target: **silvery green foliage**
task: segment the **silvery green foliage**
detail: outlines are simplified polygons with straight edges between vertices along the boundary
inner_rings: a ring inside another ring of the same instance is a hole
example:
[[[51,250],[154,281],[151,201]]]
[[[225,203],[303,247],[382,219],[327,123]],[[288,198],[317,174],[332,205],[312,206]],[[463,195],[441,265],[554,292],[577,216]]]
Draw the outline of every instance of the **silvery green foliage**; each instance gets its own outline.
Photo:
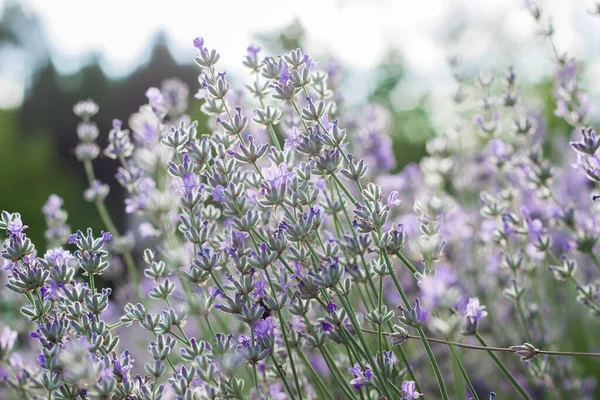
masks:
[[[200,110],[210,117],[207,128],[189,119],[188,86],[175,78],[145,92],[148,100],[125,124],[115,119],[104,150],[96,143],[102,131],[92,120],[101,108],[90,99],[74,105],[78,117],[76,157],[84,164],[90,186],[82,196],[97,206],[108,231],[71,231],[61,199],[53,194],[45,205],[47,251],[42,254],[30,240],[20,213],[4,211],[0,217],[5,282],[0,350],[2,395],[66,400],[85,399],[383,399],[448,398],[470,394],[484,399],[493,389],[506,398],[592,398],[593,378],[576,359],[538,357],[540,349],[570,347],[569,317],[573,315],[590,324],[600,313],[597,282],[599,224],[593,184],[600,180],[597,152],[600,142],[593,129],[585,125],[590,103],[577,79],[577,62],[556,52],[556,113],[575,129],[571,145],[555,140],[519,90],[523,85],[515,69],[481,71],[472,84],[462,75],[457,57],[449,61],[458,88],[451,98],[470,111],[457,112],[457,128],[428,140],[426,157],[398,173],[387,130],[390,116],[378,105],[348,111],[338,88],[339,67],[319,64],[300,49],[265,59],[260,48],[251,45],[243,62],[252,75],[245,89],[220,69],[220,54],[199,37],[193,41],[198,51]],[[136,230],[120,235],[104,205],[110,186],[95,179],[92,161],[102,154],[120,163],[115,179],[126,190],[125,212],[136,215]],[[404,345],[416,338],[427,344],[425,335],[460,342],[468,335],[516,353],[523,359],[495,364],[485,351],[452,352]],[[554,31],[538,7],[529,2],[527,7],[550,40]],[[468,378],[481,393],[461,392],[462,379]],[[581,331],[582,346],[594,336]]]

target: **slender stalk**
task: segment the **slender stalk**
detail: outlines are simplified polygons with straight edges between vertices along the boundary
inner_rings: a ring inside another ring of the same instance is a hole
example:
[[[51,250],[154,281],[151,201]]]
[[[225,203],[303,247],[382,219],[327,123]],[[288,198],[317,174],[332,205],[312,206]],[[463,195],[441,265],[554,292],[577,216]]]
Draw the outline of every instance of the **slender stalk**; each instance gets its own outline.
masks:
[[[335,182],[334,186],[340,201],[343,213],[350,228],[352,234],[355,241],[358,242],[358,237],[356,231],[348,214],[345,203],[340,192],[340,187],[344,187],[342,183],[338,178]],[[368,284],[365,284],[365,289],[369,294],[369,286],[372,290],[373,296],[377,298],[377,291],[369,268],[363,255],[361,254],[360,256],[365,272]],[[408,372],[414,380],[418,391],[420,389],[419,384],[406,355],[402,347],[398,347],[400,355]],[[372,307],[375,308],[375,304],[371,296],[367,296]],[[407,266],[412,265],[407,258],[405,263]],[[363,295],[359,285],[358,286],[359,293],[362,297]],[[388,321],[389,328],[392,329],[392,323]],[[334,214],[334,220],[337,221],[337,218]],[[364,304],[368,303],[363,300]],[[415,271],[417,270],[413,267]]]
[[[352,307],[347,300],[342,294],[337,287],[333,286],[332,289],[333,289],[346,310],[352,324],[356,332],[360,342],[367,357],[368,361],[375,360],[367,343],[362,332],[360,325],[357,320]],[[374,366],[373,370],[382,383],[383,388],[384,392],[386,392],[390,389],[387,388],[386,381],[383,376],[380,369],[376,366]],[[389,396],[389,393],[385,393],[388,396]]]
[[[178,341],[182,344],[186,346],[188,346],[191,344],[182,337],[178,335],[172,331],[167,332],[171,335]]]
[[[472,395],[474,400],[479,400],[479,398],[476,391],[469,378],[467,374],[467,372],[460,359],[460,357],[458,353],[453,345],[449,345],[449,348],[456,363]]]
[[[304,120],[301,116],[300,110],[297,105],[297,103],[293,100],[291,100],[291,103],[297,114],[307,134],[308,134],[309,131],[307,123]]]
[[[216,277],[213,270],[211,270],[210,273],[211,276],[216,285],[219,290],[220,291],[224,293],[225,291],[223,287],[220,283],[218,279]]]
[[[349,343],[345,342],[344,345],[345,348],[347,353],[350,365],[354,365],[355,363],[355,357],[362,367],[362,363],[360,363],[360,356],[353,347]],[[361,400],[365,400],[363,392],[361,389],[357,389],[360,396]],[[345,335],[345,331],[343,329],[342,331],[342,335]]]
[[[346,196],[352,203],[352,204],[356,204],[357,202],[356,198],[353,196],[341,181],[336,175],[331,175],[331,176],[334,180],[338,186],[343,191]]]
[[[330,365],[328,361],[328,357],[329,353],[326,347],[324,345],[319,347],[319,349],[324,359],[327,364],[329,369],[341,388],[349,397],[347,398],[354,398],[352,391],[346,388],[347,383],[343,380],[343,375],[339,369],[335,362]],[[316,332],[315,332],[311,323],[306,315],[304,315],[303,318],[312,335],[316,337]]]
[[[190,346],[191,343],[189,339],[185,333],[182,329],[181,326],[177,325],[178,330],[183,338],[180,338],[181,342],[187,346]],[[167,305],[169,308],[173,308],[168,298],[165,298],[165,301]],[[172,332],[169,332],[175,337],[177,338],[180,337],[176,335]]]
[[[496,364],[515,389],[519,392],[524,399],[528,400],[532,400],[531,396],[527,392],[519,383],[516,379],[492,350],[489,350],[488,353],[492,359]],[[478,340],[484,347],[488,347],[483,339],[479,333],[474,334]]]
[[[205,318],[206,323],[209,330],[211,334],[211,337],[213,337],[215,336],[215,332],[213,328],[211,323],[210,322],[208,315]]]
[[[353,338],[351,333],[346,328],[342,328],[341,331],[342,334],[348,343],[346,343],[346,347],[351,353],[355,355],[357,362],[364,371],[366,367],[361,359],[361,356],[368,360],[368,355],[362,350],[357,342]],[[362,399],[364,400],[363,392],[359,389],[358,391]],[[392,382],[387,381],[386,384],[390,384]],[[359,349],[360,351],[363,354],[359,354]],[[351,365],[355,365],[352,362],[351,360]]]
[[[268,124],[267,127],[271,140],[277,150],[281,151],[282,149],[272,124]],[[266,109],[265,108],[262,96],[260,94],[256,94],[259,101],[260,105],[262,109]],[[258,92],[259,84],[259,71],[256,71],[255,77],[256,87],[256,88]]]
[[[258,383],[258,381],[257,370],[255,361],[252,363],[253,375],[253,379],[255,390],[258,397],[259,390]],[[255,333],[254,328],[252,324],[250,324],[251,332],[251,341],[253,348],[255,345]]]
[[[331,357],[327,349],[324,346],[320,348],[325,361],[332,374],[338,383],[340,387],[346,394],[347,398],[351,399],[356,400],[356,398],[349,388],[346,387],[345,382],[343,376],[336,365],[334,360]]]
[[[353,238],[357,243],[359,242],[358,237],[356,230],[353,225],[346,207],[345,202],[342,197],[340,190],[340,188],[344,188],[343,183],[338,179],[334,179],[335,183],[334,186],[341,204],[343,214],[344,214],[346,221],[353,236]],[[360,258],[363,266],[365,268],[365,272],[369,286],[372,290],[374,297],[377,297],[377,291],[372,278],[371,272],[367,265],[366,261],[363,254],[360,254]]]
[[[122,325],[124,323],[120,321],[112,325],[107,326],[107,329],[111,330],[116,328]]]
[[[549,250],[548,249],[547,254],[554,263],[556,265],[560,265],[561,261]],[[574,284],[576,290],[580,287],[580,283],[577,280],[573,275],[569,275],[567,279]],[[600,309],[600,304],[599,304],[591,298],[586,299],[593,305],[599,309]]]
[[[377,334],[378,342],[379,357],[382,366],[384,361],[383,350],[383,341],[382,328],[383,330],[382,324],[377,324],[378,336]],[[383,276],[380,274],[379,281],[378,305],[378,310],[379,314],[382,314],[383,298]]]
[[[418,272],[417,268],[412,263],[402,252],[398,252],[398,257],[414,276]]]
[[[599,270],[600,270],[600,259],[598,255],[592,251],[589,253],[594,263]]]
[[[155,400],[156,396],[156,393],[158,385],[158,377],[155,377],[154,382],[152,393],[152,400]]]
[[[439,366],[436,361],[428,341],[422,328],[417,328],[418,332],[432,365],[437,380],[441,395],[444,400],[449,400],[449,398],[443,379]]]
[[[422,328],[418,329],[421,341],[426,350],[429,359],[434,371],[443,400],[448,400],[448,395],[439,366],[431,349]],[[395,286],[403,301],[407,309],[409,309],[410,305],[407,297],[399,282],[392,264],[386,249],[382,249],[381,252],[385,261]]]
[[[119,239],[121,236],[108,211],[104,202],[98,201],[94,203],[102,221],[105,226],[115,238]],[[139,287],[140,277],[133,258],[130,252],[124,252],[123,257],[128,273],[132,282],[137,289]],[[96,180],[91,160],[85,160],[83,163],[87,178],[90,185]]]
[[[93,294],[95,294],[95,282],[94,275],[90,273],[89,276],[89,280],[91,292]]]
[[[519,316],[522,323],[529,342],[532,343],[534,342],[533,337],[529,328],[521,303],[520,298],[516,298],[515,301],[518,311]]]
[[[600,353],[584,352],[571,352],[559,351],[555,351],[539,350],[538,348],[537,354],[546,355],[564,356],[583,357],[600,358]]]
[[[281,312],[281,309],[278,307],[276,311],[279,319],[282,335],[288,356],[292,372],[298,395],[301,400],[303,399],[302,392],[299,382],[298,376],[295,365],[292,352],[289,343],[287,336],[286,330],[287,330],[286,324]],[[269,273],[265,269],[265,274],[267,278],[269,284],[274,297],[276,296],[275,288]]]
[[[1,362],[4,368],[13,378],[17,382],[18,382],[17,378],[13,370],[10,366],[6,361]],[[19,387],[19,388],[26,400],[31,400],[31,398],[28,392],[27,391],[24,387]],[[17,388],[16,386],[15,384],[15,388]]]
[[[289,395],[291,400],[295,400],[295,397],[292,390],[289,385],[288,381],[287,380],[280,369],[278,368],[278,364],[272,352],[271,351],[270,356],[270,357],[278,374],[286,389]]]
[[[330,400],[335,400],[329,389],[322,380],[320,374],[315,371],[313,366],[303,353],[301,349],[296,348],[296,352],[306,368],[310,371],[321,390],[324,395]]]

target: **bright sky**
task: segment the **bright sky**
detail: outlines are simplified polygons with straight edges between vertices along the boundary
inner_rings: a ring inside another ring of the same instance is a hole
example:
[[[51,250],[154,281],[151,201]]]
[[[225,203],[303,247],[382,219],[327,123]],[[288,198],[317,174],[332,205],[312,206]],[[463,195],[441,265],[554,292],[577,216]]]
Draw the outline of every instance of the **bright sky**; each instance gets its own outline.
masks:
[[[523,0],[305,0],[293,2],[278,0],[172,0],[166,1],[114,0],[95,1],[79,0],[22,0],[26,7],[41,16],[53,59],[61,72],[72,72],[85,63],[91,52],[100,53],[103,67],[111,76],[123,75],[147,59],[147,44],[158,28],[168,31],[175,57],[182,62],[190,62],[195,54],[191,41],[194,36],[203,36],[208,46],[221,52],[224,67],[235,68],[240,64],[247,45],[252,42],[255,34],[277,31],[297,17],[307,32],[307,49],[317,56],[327,53],[334,55],[344,64],[359,73],[375,67],[390,47],[399,50],[405,60],[409,76],[406,92],[429,90],[449,82],[446,60],[450,54],[459,53],[468,64],[479,67],[513,64],[527,79],[535,79],[551,71],[547,47],[543,40],[535,37],[535,25],[523,6]],[[556,28],[558,46],[579,58],[595,59],[600,49],[600,18],[587,14],[594,4],[593,0],[555,0],[540,2],[547,13],[552,14]],[[19,82],[9,82],[5,78],[1,85],[18,92]]]

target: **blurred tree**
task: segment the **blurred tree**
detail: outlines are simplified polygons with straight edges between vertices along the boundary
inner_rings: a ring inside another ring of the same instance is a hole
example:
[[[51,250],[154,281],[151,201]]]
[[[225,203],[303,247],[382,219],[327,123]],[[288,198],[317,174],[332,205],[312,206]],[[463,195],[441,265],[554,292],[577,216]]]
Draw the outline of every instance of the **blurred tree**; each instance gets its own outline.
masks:
[[[404,78],[404,70],[402,58],[396,51],[390,51],[385,59],[377,69],[375,86],[368,97],[369,102],[376,103],[391,111],[391,121],[390,134],[392,138],[394,152],[397,162],[396,170],[398,171],[411,162],[416,162],[425,155],[425,141],[435,133],[433,127],[428,119],[426,110],[423,105],[426,99],[422,99],[419,105],[412,109],[402,111],[396,110],[392,100],[392,95]]]
[[[83,225],[72,228],[80,228],[88,223],[99,228],[94,207],[82,201],[81,196],[87,185],[83,169],[72,153],[78,141],[75,132],[78,121],[72,110],[73,105],[81,99],[92,98],[100,105],[100,112],[94,119],[101,131],[99,142],[104,146],[113,118],[122,119],[126,125],[130,114],[136,112],[147,100],[144,94],[149,87],[159,87],[164,79],[178,77],[190,85],[190,108],[193,120],[200,118],[201,133],[205,120],[192,98],[197,86],[197,69],[192,65],[181,66],[175,61],[168,48],[168,39],[164,33],[158,33],[154,38],[149,61],[124,79],[112,80],[104,74],[97,57],[92,57],[90,62],[74,75],[60,76],[51,62],[46,63],[35,75],[33,82],[22,106],[15,116],[16,120],[11,127],[4,127],[15,139],[27,141],[29,146],[42,138],[47,138],[43,145],[47,152],[47,162],[41,161],[30,167],[31,176],[27,180],[34,183],[37,179],[34,166],[40,168],[38,176],[64,174],[69,171],[69,185],[61,188],[60,192],[47,187],[44,194],[41,188],[33,198],[25,186],[14,180],[0,192],[0,203],[5,204],[4,198],[10,193],[10,197],[19,198],[29,196],[31,201],[23,206],[32,208],[27,210],[17,207],[25,214],[32,216],[39,212],[38,219],[28,220],[29,225],[38,232],[43,226],[40,209],[48,194],[54,192],[65,197],[74,196],[80,200],[73,203],[74,207],[81,211],[81,217],[77,219]],[[124,229],[123,192],[114,179],[117,163],[101,156],[94,164],[99,179],[112,185],[107,203],[120,229]],[[30,159],[14,146],[4,159],[10,165],[14,159]]]
[[[48,49],[45,43],[44,36],[41,27],[40,20],[36,14],[28,12],[24,9],[20,2],[13,0],[9,0],[4,4],[4,8],[0,10],[0,51],[4,54],[2,58],[6,60],[18,58],[24,62],[16,64],[6,62],[0,63],[0,73],[12,76],[18,75],[23,84],[27,88],[37,70],[45,65],[49,57]]]
[[[0,179],[2,183],[0,191],[0,209],[12,212],[19,211],[22,215],[24,222],[30,226],[28,234],[37,245],[39,251],[43,251],[45,223],[41,208],[50,194],[55,193],[64,198],[65,206],[69,213],[69,220],[73,228],[83,228],[89,225],[95,228],[100,228],[99,219],[89,213],[93,209],[81,201],[81,191],[72,189],[81,187],[77,183],[77,176],[64,162],[56,158],[55,147],[55,139],[41,131],[32,135],[23,135],[17,114],[11,111],[0,111],[0,157],[3,161],[4,168],[0,168]],[[75,221],[80,221],[80,225],[76,225]]]

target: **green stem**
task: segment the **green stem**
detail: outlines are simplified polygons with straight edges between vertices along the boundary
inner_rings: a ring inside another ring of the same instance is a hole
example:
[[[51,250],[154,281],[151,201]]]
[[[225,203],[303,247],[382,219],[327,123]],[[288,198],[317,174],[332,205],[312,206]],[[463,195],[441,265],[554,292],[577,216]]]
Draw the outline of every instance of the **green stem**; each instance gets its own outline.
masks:
[[[253,380],[256,393],[257,397],[259,393],[258,382],[258,378],[257,374],[256,363],[254,362],[252,363],[253,375]],[[255,345],[255,333],[254,329],[253,324],[250,324],[251,332],[251,341],[253,348]]]
[[[92,295],[95,293],[95,280],[93,274],[90,273],[89,275],[89,279],[90,287]]]
[[[351,220],[344,201],[343,200],[340,190],[340,188],[345,188],[342,182],[338,179],[334,179],[335,183],[335,188],[342,207],[342,211],[353,236],[354,240],[359,244],[358,236],[354,227]],[[369,284],[374,296],[376,296],[377,292],[372,278],[370,269],[368,267],[365,259],[363,254],[360,254],[361,261],[365,269],[365,273]]]
[[[422,328],[418,328],[417,330],[424,346],[431,363],[434,370],[442,398],[445,400],[449,400],[448,394],[444,383],[440,368],[436,361],[433,353]]]
[[[217,278],[216,277],[214,273],[214,270],[211,270],[210,273],[210,275],[215,283],[215,284],[219,290],[220,291],[223,293],[225,293],[225,291],[224,289]]]
[[[298,375],[296,370],[292,352],[288,340],[286,331],[287,329],[285,321],[283,318],[280,308],[278,306],[277,312],[283,337],[291,367],[293,376],[295,383],[298,395],[301,400],[303,399],[302,395],[302,391],[299,382]],[[265,274],[269,283],[272,292],[274,297],[276,298],[275,288],[269,273],[265,269]]]
[[[414,265],[402,252],[398,252],[398,257],[403,263],[410,271],[413,275],[414,276],[418,271],[416,267]]]
[[[109,325],[107,328],[110,330],[114,329],[122,325],[124,323],[121,321],[118,322],[112,325]]]
[[[300,110],[294,100],[291,100],[291,103],[297,114],[301,122],[302,123],[306,133],[308,134],[309,131],[308,126],[302,117],[301,114]]]
[[[456,349],[451,345],[449,345],[450,350],[454,359],[460,370],[461,374],[463,377],[472,395],[474,400],[479,400],[479,398],[476,391],[469,378],[467,372],[460,359],[460,357]]]
[[[504,365],[502,362],[492,351],[488,350],[488,353],[492,359],[500,369],[505,376],[510,382],[515,389],[519,392],[524,399],[529,400],[533,400],[512,374]],[[479,333],[476,333],[475,336],[482,346],[487,347],[487,345]]]
[[[155,377],[154,382],[152,393],[152,400],[155,400],[156,396],[156,393],[158,385],[158,377]]]
[[[599,256],[592,251],[589,252],[591,253],[589,253],[594,262],[594,263],[599,270],[600,270],[600,260]]]
[[[383,346],[382,323],[377,324],[378,335],[378,346],[380,362],[382,366],[384,365]],[[379,314],[382,314],[383,298],[383,276],[380,274],[379,281],[378,305],[378,310]]]
[[[330,400],[334,400],[334,398],[325,384],[318,373],[314,369],[314,368],[303,353],[301,349],[296,348],[296,352],[301,360],[305,366],[311,373],[318,386],[320,387],[322,393]]]
[[[206,323],[208,328],[210,332],[212,337],[216,336],[215,335],[215,332],[210,322],[208,315],[205,318]]]
[[[104,202],[98,201],[94,203],[104,225],[116,239],[119,239],[121,236],[108,211]],[[139,295],[138,291],[140,279],[134,260],[130,252],[124,252],[123,258],[131,280]],[[84,160],[84,167],[88,181],[90,185],[96,180],[91,160]]]
[[[2,364],[4,368],[13,378],[18,384],[18,380],[13,370],[10,366],[6,361],[2,361]],[[31,400],[30,396],[24,387],[19,387],[19,388],[26,400]]]
[[[336,175],[331,175],[331,176],[334,180],[338,186],[338,187],[342,189],[342,190],[346,196],[352,203],[352,204],[356,204],[357,202],[356,198],[353,196],[341,181]]]
[[[325,345],[318,347],[329,369],[341,388],[348,396],[348,398],[354,399],[351,389],[346,388],[347,384],[344,379],[342,374],[338,367],[334,362],[330,365],[328,361],[328,354],[330,358],[331,357],[327,348]],[[313,328],[313,327],[307,316],[303,314],[303,318],[309,330],[313,336],[317,337],[317,335]]]
[[[425,348],[431,364],[434,370],[437,380],[441,395],[444,400],[448,400],[448,396],[444,381],[443,380],[439,366],[431,349],[422,329],[423,328],[418,328],[420,338],[422,343]],[[386,249],[382,249],[381,252],[385,261],[395,286],[403,301],[407,309],[410,309],[410,305],[407,297],[399,282],[392,264]]]
[[[322,346],[320,349],[322,353],[324,359],[335,380],[337,381],[339,386],[345,393],[348,399],[356,400],[356,398],[350,389],[346,385],[344,378],[339,369],[335,363],[326,347]]]
[[[282,149],[272,124],[268,124],[267,127],[271,140],[277,150],[281,151]],[[265,108],[262,96],[259,94],[257,94],[261,108],[264,110]],[[259,84],[259,71],[256,71],[256,88],[258,92]]]
[[[528,323],[523,310],[520,300],[520,298],[516,298],[515,300],[521,322],[523,326],[528,339],[529,343],[534,343],[533,337],[529,328]]]
[[[287,380],[278,366],[277,360],[275,358],[272,352],[271,351],[270,356],[270,357],[278,374],[286,389],[289,395],[292,400],[296,400],[292,390],[289,385],[288,381]],[[258,397],[258,392],[257,395]]]
[[[369,268],[363,255],[364,254],[360,254],[360,258],[363,266],[365,268],[365,272],[368,284],[365,284],[365,289],[367,292],[367,296],[372,307],[374,308],[375,304],[371,296],[368,296],[370,287],[374,296],[377,297],[377,291]],[[338,178],[333,186],[335,187],[339,199],[341,203],[342,210],[351,231],[354,239],[357,243],[359,242],[357,234],[349,216],[345,203],[340,192],[341,182]],[[395,347],[398,349],[407,371],[415,382],[418,391],[420,389],[417,378],[413,372],[403,347]],[[407,266],[412,265],[407,258],[405,263]],[[358,284],[359,294],[363,296],[362,292]],[[392,329],[392,323],[388,321],[389,328]],[[339,222],[334,214],[334,220]],[[365,305],[368,303],[363,299]],[[404,256],[400,252],[400,255]],[[413,267],[415,271],[417,270]]]
[[[363,348],[361,349],[365,353],[366,357],[369,361],[375,360],[367,343],[362,332],[360,325],[356,319],[352,306],[342,294],[336,286],[331,287],[335,292],[344,307],[345,308],[356,333]],[[373,371],[380,381],[382,383],[384,394],[391,398],[386,382],[380,368],[374,365]],[[356,347],[360,350],[360,345]]]
[[[360,361],[360,356],[356,351],[349,343],[345,342],[344,344],[350,365],[354,365],[355,363],[354,359],[356,358],[356,360],[361,366],[362,368],[362,364]],[[362,389],[359,389],[358,392],[361,398],[361,400],[365,400]],[[345,331],[341,329],[342,335],[345,335]]]
[[[174,337],[179,338],[180,341],[187,346],[190,346],[191,343],[189,339],[185,333],[179,325],[176,325],[182,337],[183,338],[181,338],[172,332],[170,332]],[[164,298],[166,303],[169,308],[173,308],[168,298]]]

